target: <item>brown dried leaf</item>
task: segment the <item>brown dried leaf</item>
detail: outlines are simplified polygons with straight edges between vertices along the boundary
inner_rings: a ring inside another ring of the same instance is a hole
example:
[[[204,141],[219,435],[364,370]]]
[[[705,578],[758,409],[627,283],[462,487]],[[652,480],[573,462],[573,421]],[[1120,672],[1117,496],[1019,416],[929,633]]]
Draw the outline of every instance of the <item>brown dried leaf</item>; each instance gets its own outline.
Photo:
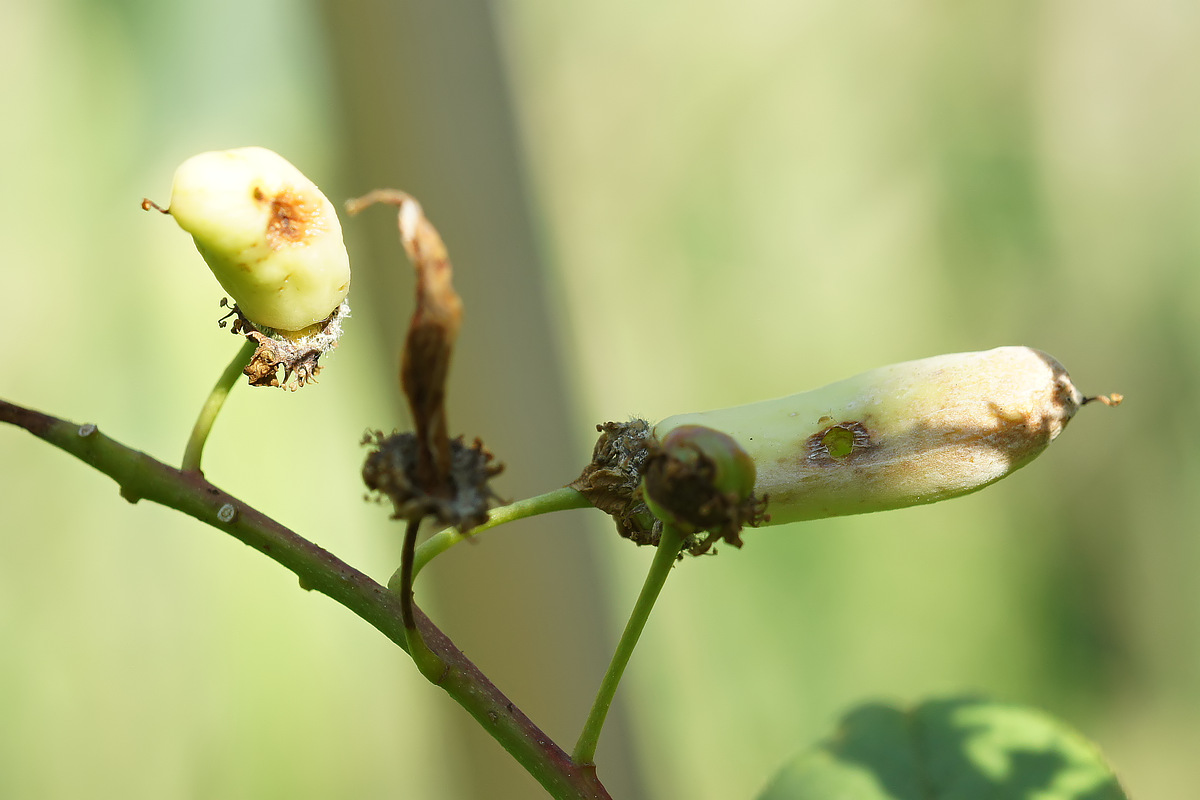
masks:
[[[419,203],[407,193],[388,189],[375,191],[347,203],[348,210],[352,215],[377,202],[398,206],[398,223],[401,240],[416,271],[416,305],[407,335],[401,364],[400,379],[412,412],[419,444],[415,478],[421,489],[436,497],[449,497],[454,491],[451,479],[451,450],[445,414],[445,389],[452,350],[461,324],[462,303],[452,284],[452,269],[444,243],[434,227],[425,217]]]

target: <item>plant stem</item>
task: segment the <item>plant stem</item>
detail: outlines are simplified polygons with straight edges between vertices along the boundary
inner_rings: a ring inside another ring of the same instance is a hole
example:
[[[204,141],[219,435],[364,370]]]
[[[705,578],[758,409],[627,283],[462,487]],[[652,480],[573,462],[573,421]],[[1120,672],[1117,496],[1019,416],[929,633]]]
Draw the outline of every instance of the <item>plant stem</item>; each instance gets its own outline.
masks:
[[[573,753],[572,760],[580,765],[593,763],[600,734],[621,678],[658,597],[683,544],[684,537],[676,527],[664,522],[661,537],[646,579],[609,665]]]
[[[413,561],[416,537],[420,526],[420,517],[407,521],[402,550],[401,566],[399,570],[399,594],[401,610],[401,617],[408,651],[420,671],[428,680],[436,685],[440,682],[445,673],[445,665],[426,645],[416,624],[414,613],[413,586]]]
[[[417,533],[420,525],[420,518],[407,520],[402,549],[401,566],[398,572],[400,576],[398,595],[400,600],[402,622],[407,633],[416,631],[415,619],[413,613],[413,581],[412,564]]]
[[[506,523],[551,512],[586,507],[591,505],[581,493],[569,487],[565,487],[490,510],[488,521],[464,534],[453,528],[447,528],[435,534],[416,548],[413,566],[413,579],[435,557],[460,542],[475,536],[482,532]],[[397,570],[389,582],[389,587],[398,592],[401,570]]]
[[[407,645],[398,596],[340,559],[205,480],[199,473],[178,470],[101,434],[94,425],[79,425],[0,400],[0,421],[14,424],[85,462],[118,483],[122,496],[131,502],[146,499],[185,513],[249,545],[296,574],[304,588],[321,592],[362,618],[404,649]],[[486,678],[480,670],[414,605],[414,621],[428,647],[446,666],[438,686],[453,698],[555,798],[603,800],[611,798],[595,774],[595,766],[577,764]]]
[[[200,466],[203,449],[215,420],[223,405],[226,398],[256,350],[256,343],[246,340],[217,381],[204,404],[195,423],[184,453],[181,469],[185,472],[194,472],[202,474]]]

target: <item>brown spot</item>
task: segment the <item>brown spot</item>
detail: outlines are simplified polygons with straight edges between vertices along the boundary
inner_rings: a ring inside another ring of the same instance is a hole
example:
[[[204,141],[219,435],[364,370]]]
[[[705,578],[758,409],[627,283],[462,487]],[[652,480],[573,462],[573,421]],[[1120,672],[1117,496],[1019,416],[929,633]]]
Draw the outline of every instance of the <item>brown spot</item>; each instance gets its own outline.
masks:
[[[871,446],[869,431],[860,421],[848,421],[829,426],[812,435],[806,440],[805,457],[809,463],[830,465],[845,461]]]
[[[297,195],[290,191],[284,190],[272,198],[270,216],[267,227],[267,240],[273,250],[285,245],[299,243],[310,237],[319,226],[320,218],[320,208],[318,204],[306,200],[303,196]]]

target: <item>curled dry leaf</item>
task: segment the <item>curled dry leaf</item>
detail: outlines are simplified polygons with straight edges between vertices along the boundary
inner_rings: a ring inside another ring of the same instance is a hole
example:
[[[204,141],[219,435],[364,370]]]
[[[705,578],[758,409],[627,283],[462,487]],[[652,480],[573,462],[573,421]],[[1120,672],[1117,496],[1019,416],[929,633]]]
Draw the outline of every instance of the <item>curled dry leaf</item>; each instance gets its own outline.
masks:
[[[403,351],[400,379],[412,412],[419,445],[416,482],[427,493],[444,496],[448,492],[451,457],[445,412],[445,386],[453,347],[461,324],[462,303],[452,284],[452,269],[445,246],[436,230],[425,217],[419,203],[407,193],[384,188],[347,202],[348,213],[355,214],[372,204],[383,203],[398,206],[398,222],[402,243],[416,271],[416,307],[412,316]]]
[[[452,284],[452,268],[445,245],[415,198],[401,191],[384,189],[347,202],[348,213],[355,214],[376,202],[397,206],[400,238],[416,272],[416,304],[405,340],[399,378],[414,420],[415,434],[369,435],[366,443],[375,446],[363,470],[367,486],[390,497],[397,517],[413,520],[432,513],[443,523],[466,529],[486,521],[486,509],[494,497],[486,481],[502,470],[479,440],[469,448],[460,439],[450,440],[445,410],[446,384],[452,353],[462,319],[462,303]]]

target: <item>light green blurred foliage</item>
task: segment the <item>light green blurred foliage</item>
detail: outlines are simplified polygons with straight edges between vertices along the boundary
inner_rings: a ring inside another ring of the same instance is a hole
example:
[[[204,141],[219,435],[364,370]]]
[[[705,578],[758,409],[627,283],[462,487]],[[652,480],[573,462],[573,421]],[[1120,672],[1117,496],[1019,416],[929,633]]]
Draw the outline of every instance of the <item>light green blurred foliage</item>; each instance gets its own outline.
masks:
[[[1181,0],[1030,3],[528,2],[496,4],[542,227],[563,296],[561,337],[578,385],[580,427],[637,413],[650,419],[800,391],[891,361],[1010,343],[1040,347],[1062,359],[1085,392],[1125,392],[1122,409],[1088,408],[1040,460],[986,492],[938,506],[747,533],[745,549],[679,565],[621,687],[652,798],[749,797],[786,758],[826,734],[842,710],[864,700],[980,690],[1049,708],[1098,741],[1135,796],[1171,797],[1200,782],[1200,541],[1198,208],[1200,164],[1200,13]],[[0,797],[388,797],[401,774],[432,797],[456,792],[454,757],[430,708],[445,703],[382,637],[247,549],[160,508],[121,502],[111,483],[17,431],[0,430]],[[238,342],[214,326],[219,289],[174,223],[136,209],[143,195],[164,201],[175,164],[196,151],[256,143],[278,150],[323,185],[339,183],[322,34],[305,5],[263,0],[184,5],[126,2],[3,4],[0,97],[0,274],[9,293],[9,342],[0,358],[0,396],[100,428],[167,461],[178,460],[193,414]],[[358,434],[394,418],[391,350],[355,333],[354,320],[320,384],[293,395],[238,389],[217,425],[204,465],[221,484],[383,580],[396,553],[382,511],[360,502]],[[601,547],[611,579],[611,628],[581,634],[615,639],[651,555],[615,538]]]
[[[716,2],[544,4],[510,0],[504,26],[536,185],[565,287],[588,413],[604,420],[635,412],[654,418],[801,391],[890,361],[1020,342],[1054,353],[1087,392],[1124,391],[1128,403],[1118,410],[1088,408],[1040,460],[984,493],[937,506],[749,533],[745,549],[679,567],[630,672],[642,749],[657,797],[737,797],[859,699],[977,690],[1044,705],[1096,737],[1137,796],[1179,796],[1200,780],[1192,754],[1200,745],[1200,616],[1196,392],[1200,355],[1200,203],[1200,13],[1175,0],[988,4]],[[642,555],[614,546],[611,565],[631,595]]]

